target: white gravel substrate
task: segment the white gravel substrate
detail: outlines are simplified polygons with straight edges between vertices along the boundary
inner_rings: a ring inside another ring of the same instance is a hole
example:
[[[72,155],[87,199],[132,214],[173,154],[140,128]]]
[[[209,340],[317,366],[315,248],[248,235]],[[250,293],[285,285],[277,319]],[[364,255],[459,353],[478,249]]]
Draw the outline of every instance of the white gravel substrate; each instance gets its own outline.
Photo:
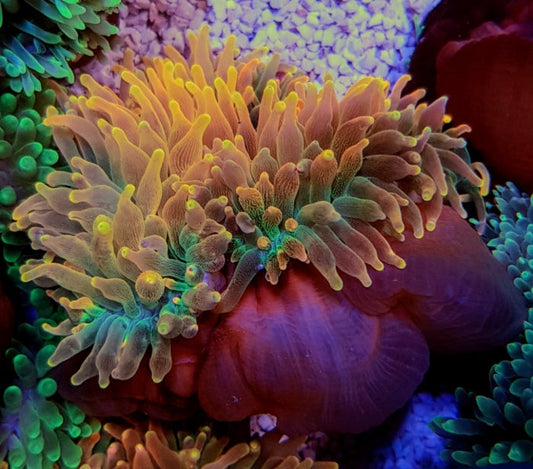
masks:
[[[407,70],[409,61],[415,46],[418,29],[424,17],[439,2],[435,0],[349,0],[345,1],[327,0],[207,0],[208,8],[206,20],[210,24],[215,49],[222,46],[224,38],[231,33],[236,34],[238,46],[244,51],[248,51],[260,46],[268,46],[271,52],[279,52],[284,62],[296,65],[310,75],[311,79],[320,81],[327,71],[336,79],[337,92],[341,93],[361,76],[369,75],[378,76],[394,81]]]
[[[114,41],[113,50],[104,53],[86,65],[75,69],[76,77],[83,73],[89,73],[100,83],[118,90],[118,78],[111,71],[113,65],[122,61],[124,50],[128,48],[133,50],[136,63],[140,63],[143,56],[162,56],[164,46],[171,45],[183,52],[185,48],[185,35],[187,30],[198,30],[205,20],[207,7],[206,0],[123,0],[119,13],[117,25],[119,29],[118,37]],[[72,87],[75,93],[84,92],[80,85],[76,84]]]
[[[102,83],[114,87],[118,84],[110,71],[113,64],[121,61],[125,47],[134,50],[138,63],[144,55],[152,56],[160,55],[164,46],[170,44],[183,52],[185,48],[185,33],[188,29],[197,30],[205,20],[211,27],[212,42],[215,50],[220,49],[228,34],[236,34],[238,47],[244,52],[266,45],[271,52],[279,52],[284,62],[297,66],[309,75],[311,79],[320,82],[327,71],[335,78],[337,94],[342,94],[355,80],[366,75],[379,76],[393,81],[406,72],[410,58],[415,46],[418,29],[427,13],[437,4],[437,0],[202,0],[124,0],[118,17],[119,37],[113,50],[102,55],[100,62],[96,60],[76,70],[77,75],[85,71]]]

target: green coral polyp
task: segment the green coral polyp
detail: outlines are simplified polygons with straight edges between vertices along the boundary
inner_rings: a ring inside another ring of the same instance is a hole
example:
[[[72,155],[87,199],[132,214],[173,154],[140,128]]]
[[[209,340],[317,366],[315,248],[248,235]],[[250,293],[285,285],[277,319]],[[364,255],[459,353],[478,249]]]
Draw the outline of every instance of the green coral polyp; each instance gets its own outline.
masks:
[[[22,200],[35,193],[34,186],[35,182],[44,181],[48,174],[63,163],[52,141],[52,129],[41,122],[46,108],[55,103],[55,93],[48,89],[40,93],[36,93],[29,96],[7,92],[0,94],[0,247],[8,268],[8,276],[20,287],[19,267],[28,252],[28,237],[23,233],[15,233],[8,230],[12,219],[12,211]],[[33,301],[39,295],[35,293],[38,289],[29,290],[29,299],[38,309],[40,314],[51,307],[49,299],[44,304]]]
[[[528,302],[533,305],[533,196],[522,193],[511,182],[506,186],[498,186],[495,192],[495,202],[502,215],[498,218],[492,216],[489,221],[489,225],[497,236],[489,240],[488,244],[493,250],[494,256],[507,267],[516,287],[522,291]]]
[[[57,389],[55,380],[46,375],[50,368],[46,363],[54,347],[50,345],[42,348],[34,355],[26,351],[22,352],[11,348],[7,355],[12,357],[13,366],[16,376],[15,383],[7,387],[3,392],[2,423],[0,430],[0,460],[6,461],[12,469],[24,468],[33,469],[51,469],[55,467],[70,468],[79,468],[83,450],[74,442],[80,438],[85,438],[99,430],[98,424],[88,420],[80,409],[68,402],[60,403],[54,400]]]
[[[21,201],[33,193],[32,183],[39,180],[43,180],[59,159],[57,151],[52,148],[52,134],[51,129],[42,123],[42,116],[46,107],[55,103],[55,96],[52,89],[29,97],[5,92],[0,97],[0,184],[2,188],[0,192],[0,232],[4,242],[9,242],[8,225],[11,218],[9,212]]]
[[[64,336],[50,362],[56,364],[91,346],[92,350],[73,380],[78,383],[98,374],[101,386],[107,386],[110,376],[127,380],[150,346],[152,377],[159,382],[171,368],[170,339],[195,336],[198,318],[207,312],[225,313],[232,310],[255,275],[262,270],[273,285],[292,262],[309,262],[337,291],[343,287],[340,271],[370,287],[369,267],[381,271],[386,263],[402,269],[406,263],[392,251],[386,236],[403,240],[408,229],[417,237],[435,226],[445,201],[462,211],[462,202],[480,200],[489,182],[483,165],[470,166],[461,134],[468,130],[466,125],[443,130],[445,99],[429,105],[416,104],[423,94],[418,91],[402,97],[406,76],[391,89],[382,79],[366,78],[354,84],[340,101],[335,97],[332,80],[327,77],[322,91],[274,57],[266,64],[260,61],[261,50],[243,59],[235,58],[233,35],[217,58],[211,55],[207,28],[201,28],[199,35],[189,34],[191,57],[188,61],[172,47],[165,48],[166,58],[146,59],[143,71],[117,64],[122,83],[118,95],[86,75],[80,77],[88,96],[69,97],[56,85],[61,111],[50,106],[45,123],[53,128],[54,139],[73,172],[56,171],[36,187],[37,193],[15,209],[11,229],[28,232],[34,249],[46,251],[42,259],[30,261],[21,268],[22,279],[52,289],[49,294],[65,308],[68,318],[56,326],[46,326],[51,333]],[[454,189],[455,180],[467,189],[466,195]],[[126,52],[125,65],[134,62]]]

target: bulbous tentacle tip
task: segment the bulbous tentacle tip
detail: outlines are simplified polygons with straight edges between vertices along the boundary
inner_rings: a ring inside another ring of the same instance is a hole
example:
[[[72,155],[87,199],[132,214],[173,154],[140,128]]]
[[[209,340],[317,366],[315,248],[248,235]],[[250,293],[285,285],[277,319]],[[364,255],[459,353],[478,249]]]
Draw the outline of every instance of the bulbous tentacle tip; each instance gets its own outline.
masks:
[[[165,290],[165,285],[163,277],[157,272],[152,270],[148,270],[141,273],[137,278],[135,282],[135,290],[141,302],[148,307],[156,305],[162,296]]]

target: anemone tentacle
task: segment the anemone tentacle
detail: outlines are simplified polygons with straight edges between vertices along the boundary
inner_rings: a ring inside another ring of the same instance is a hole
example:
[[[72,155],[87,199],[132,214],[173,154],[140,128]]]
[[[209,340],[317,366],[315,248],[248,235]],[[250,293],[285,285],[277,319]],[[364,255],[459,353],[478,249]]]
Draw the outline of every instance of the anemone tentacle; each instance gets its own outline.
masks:
[[[267,433],[263,438],[232,444],[229,436],[217,437],[209,426],[201,427],[195,435],[184,431],[176,431],[171,427],[160,422],[150,420],[147,424],[138,424],[131,427],[109,421],[103,425],[102,429],[85,438],[80,439],[78,445],[83,451],[83,455],[81,469],[117,468],[123,465],[139,467],[155,467],[179,469],[222,469],[237,465],[243,469],[264,468],[280,469],[288,467],[301,468],[309,468],[338,469],[338,463],[327,461],[314,462],[309,456],[302,461],[295,454],[305,441],[305,437],[295,438],[279,443],[279,432]]]

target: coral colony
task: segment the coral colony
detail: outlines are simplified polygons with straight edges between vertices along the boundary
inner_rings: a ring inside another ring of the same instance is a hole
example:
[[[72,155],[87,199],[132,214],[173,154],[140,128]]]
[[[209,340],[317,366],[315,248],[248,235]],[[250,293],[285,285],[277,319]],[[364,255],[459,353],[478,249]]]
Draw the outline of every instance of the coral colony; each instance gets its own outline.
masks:
[[[2,0],[1,4],[0,113],[0,230],[3,258],[0,297],[2,367],[6,369],[0,423],[1,468],[255,468],[336,469],[337,462],[315,461],[301,449],[312,431],[361,433],[378,427],[411,399],[429,367],[430,353],[482,352],[508,343],[509,359],[495,365],[491,374],[491,398],[458,389],[459,416],[428,418],[434,431],[448,441],[444,459],[467,465],[533,461],[530,352],[533,296],[531,199],[512,185],[496,188],[494,203],[484,202],[491,186],[486,166],[471,159],[466,148],[469,125],[452,123],[443,97],[424,103],[424,90],[405,91],[411,77],[399,73],[398,57],[381,57],[387,65],[378,68],[372,37],[382,46],[395,23],[368,2],[346,2],[342,10],[329,3],[267,2],[269,14],[254,19],[248,2],[196,2],[213,26],[198,25],[178,42],[144,54],[130,48],[109,68],[94,74],[80,73],[77,86],[70,87],[79,58],[110,49],[111,36],[137,13],[141,21],[171,21],[172,2]],[[337,76],[348,63],[328,48],[325,63],[341,67],[331,74],[321,68],[310,42],[333,48],[338,25],[351,29],[356,22],[385,30],[361,34],[363,63],[373,65],[374,74],[350,82]],[[282,11],[294,14],[278,40],[301,47],[301,67],[263,47]],[[261,438],[240,437],[230,430],[256,414],[273,414],[277,428]],[[387,467],[419,467],[417,459],[390,455]],[[327,17],[333,20],[318,38],[308,30]],[[182,19],[199,21],[201,14],[181,5]],[[238,31],[233,18],[237,11],[248,17]],[[251,44],[248,28],[261,25]],[[477,231],[466,220],[475,216]],[[203,421],[191,432],[190,421]],[[397,75],[390,82],[379,75]]]

